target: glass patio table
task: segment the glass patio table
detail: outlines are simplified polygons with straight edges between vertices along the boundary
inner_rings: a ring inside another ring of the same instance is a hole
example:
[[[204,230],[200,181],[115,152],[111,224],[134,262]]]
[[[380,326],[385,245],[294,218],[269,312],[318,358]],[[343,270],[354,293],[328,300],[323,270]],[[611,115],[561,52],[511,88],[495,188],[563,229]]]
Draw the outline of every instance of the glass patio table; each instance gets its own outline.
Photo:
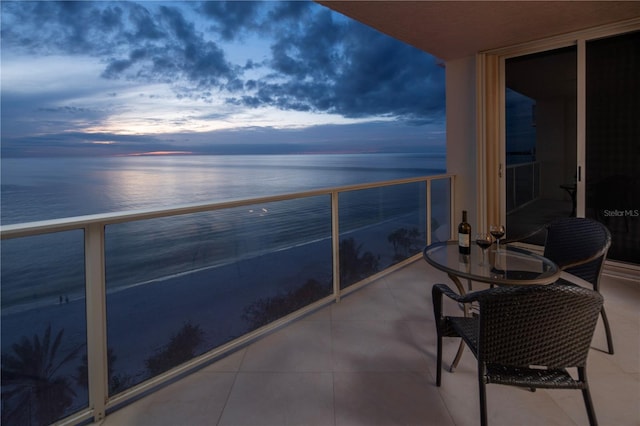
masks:
[[[457,241],[433,243],[424,249],[423,256],[427,263],[440,270],[446,272],[462,296],[467,292],[460,279],[466,279],[468,290],[472,290],[471,283],[475,281],[495,285],[544,285],[554,283],[560,278],[562,271],[552,260],[520,248],[501,245],[499,251],[492,246],[486,250],[484,261],[481,248],[475,244],[471,245],[470,255],[463,255],[459,253]],[[450,371],[457,367],[465,344],[461,342],[458,352],[451,366]],[[471,307],[461,306],[466,316],[470,315]]]
[[[483,256],[479,246],[472,244],[470,255],[459,254],[457,241],[435,243],[425,248],[423,254],[425,260],[434,267],[447,273],[460,291],[464,293],[464,289],[461,285],[459,278],[498,285],[533,285],[548,284],[554,282],[559,278],[561,271],[553,261],[544,257],[520,248],[502,245],[498,251],[493,246],[486,250],[486,256],[482,264]]]

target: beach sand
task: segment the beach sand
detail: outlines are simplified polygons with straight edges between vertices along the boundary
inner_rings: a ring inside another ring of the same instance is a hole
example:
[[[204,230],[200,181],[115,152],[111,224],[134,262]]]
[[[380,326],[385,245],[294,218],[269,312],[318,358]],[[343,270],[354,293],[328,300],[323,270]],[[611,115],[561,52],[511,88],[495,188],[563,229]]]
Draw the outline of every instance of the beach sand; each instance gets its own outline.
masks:
[[[205,346],[202,353],[247,332],[248,324],[242,317],[245,307],[258,300],[280,294],[305,283],[310,278],[327,283],[331,283],[331,250],[330,239],[270,253],[224,266],[210,268],[146,283],[109,293],[107,297],[107,334],[108,346],[116,354],[115,372],[137,376],[144,370],[144,360],[158,351],[188,322],[200,326],[204,333]],[[49,305],[2,315],[2,346],[5,351],[25,334],[31,339],[34,332],[41,335],[50,323],[54,334],[64,328],[64,340],[59,352],[63,353],[78,345],[86,342],[85,298],[78,298],[61,304],[56,301]]]

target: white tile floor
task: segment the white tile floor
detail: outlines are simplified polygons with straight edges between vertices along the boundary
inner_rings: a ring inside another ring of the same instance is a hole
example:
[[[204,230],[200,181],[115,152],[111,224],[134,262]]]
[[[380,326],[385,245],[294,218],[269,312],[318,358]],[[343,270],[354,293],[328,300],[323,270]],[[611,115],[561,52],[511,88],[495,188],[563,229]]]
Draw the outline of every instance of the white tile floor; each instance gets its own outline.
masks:
[[[102,424],[106,426],[145,425],[261,425],[479,425],[475,358],[467,350],[455,374],[444,370],[441,388],[435,387],[435,333],[430,292],[433,282],[448,282],[447,277],[420,260],[344,298],[340,303],[329,306],[270,335],[187,377],[108,415]],[[589,379],[597,417],[601,426],[640,425],[640,282],[605,277],[601,286],[614,335],[615,356],[602,351],[606,346],[602,324],[598,324],[588,362]],[[512,387],[489,385],[487,389],[490,425],[582,425],[588,423],[580,391],[569,390],[539,390],[534,393]],[[446,367],[458,345],[454,339],[445,339],[444,358]]]

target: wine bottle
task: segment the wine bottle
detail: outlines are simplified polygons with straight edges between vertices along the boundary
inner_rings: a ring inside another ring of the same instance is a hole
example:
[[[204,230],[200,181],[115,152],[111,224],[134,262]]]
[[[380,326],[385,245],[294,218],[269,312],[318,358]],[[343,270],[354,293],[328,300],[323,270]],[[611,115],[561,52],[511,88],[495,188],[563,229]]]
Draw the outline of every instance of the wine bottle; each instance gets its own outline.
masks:
[[[464,254],[470,254],[471,227],[467,221],[467,212],[465,209],[463,212],[462,221],[458,227],[458,237],[459,253]]]
[[[466,254],[459,254],[459,271],[463,271],[469,273],[470,271],[470,255]]]

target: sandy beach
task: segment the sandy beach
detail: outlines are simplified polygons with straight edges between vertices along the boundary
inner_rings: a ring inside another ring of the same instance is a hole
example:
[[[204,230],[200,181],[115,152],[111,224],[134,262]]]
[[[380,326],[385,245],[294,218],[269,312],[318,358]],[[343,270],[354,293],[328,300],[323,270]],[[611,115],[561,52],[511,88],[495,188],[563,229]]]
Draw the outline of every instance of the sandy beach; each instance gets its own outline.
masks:
[[[274,296],[304,283],[311,278],[327,283],[331,283],[331,248],[329,239],[271,253],[219,267],[210,268],[159,280],[113,292],[107,295],[108,345],[116,355],[116,370],[120,373],[139,375],[144,368],[144,360],[168,343],[169,339],[187,322],[202,327],[206,344],[203,352],[245,333],[248,325],[242,317],[245,307],[262,298]],[[64,339],[61,351],[85,342],[86,329],[85,312],[85,301],[82,297],[62,304],[57,303],[2,315],[2,335],[4,351],[23,336],[25,330],[41,334],[50,323],[54,333],[64,328]]]

